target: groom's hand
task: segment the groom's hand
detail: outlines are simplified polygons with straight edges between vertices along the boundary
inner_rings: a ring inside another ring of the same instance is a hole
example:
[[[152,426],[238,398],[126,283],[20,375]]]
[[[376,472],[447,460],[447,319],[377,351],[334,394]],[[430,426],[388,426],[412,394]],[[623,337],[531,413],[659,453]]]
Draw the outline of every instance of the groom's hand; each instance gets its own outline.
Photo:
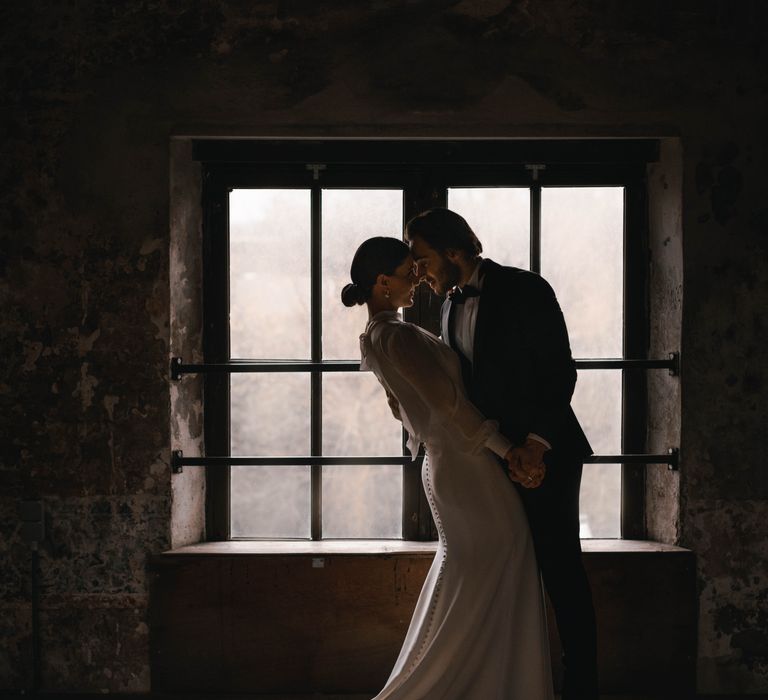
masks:
[[[524,466],[521,459],[522,452],[525,447],[511,447],[504,457],[507,463],[507,471],[509,474],[509,478],[528,489],[534,489],[539,486],[544,479],[546,468],[543,463],[539,466],[532,469]]]
[[[522,467],[531,469],[541,467],[545,468],[543,457],[549,448],[539,440],[528,437],[522,447],[518,448],[521,451],[520,456]]]
[[[542,443],[529,437],[522,446],[511,448],[505,456],[508,466],[510,478],[527,488],[537,488],[542,482],[547,471],[542,457],[548,448]]]

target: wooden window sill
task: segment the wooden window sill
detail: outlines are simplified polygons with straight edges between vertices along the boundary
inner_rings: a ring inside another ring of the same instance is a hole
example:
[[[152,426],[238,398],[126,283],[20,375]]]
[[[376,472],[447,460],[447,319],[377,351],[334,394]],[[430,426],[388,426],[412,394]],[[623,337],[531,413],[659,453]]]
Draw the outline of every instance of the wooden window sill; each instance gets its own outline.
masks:
[[[389,540],[325,540],[321,541],[271,540],[232,540],[234,541],[207,542],[190,545],[163,552],[162,557],[241,556],[390,556],[408,555],[415,556],[434,556],[437,542],[424,542]],[[586,539],[581,541],[584,555],[613,554],[671,554],[691,553],[688,549],[652,541],[612,539]]]

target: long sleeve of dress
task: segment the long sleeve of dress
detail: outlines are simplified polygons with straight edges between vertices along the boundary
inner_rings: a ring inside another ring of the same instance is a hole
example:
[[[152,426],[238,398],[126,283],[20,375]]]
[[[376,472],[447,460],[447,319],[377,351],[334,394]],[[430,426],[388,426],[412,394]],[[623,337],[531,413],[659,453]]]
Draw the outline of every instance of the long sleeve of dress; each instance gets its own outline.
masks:
[[[449,350],[436,338],[409,324],[390,324],[378,337],[378,352],[387,383],[400,401],[400,406],[415,430],[420,441],[429,442],[431,436],[440,428],[449,432],[455,446],[465,452],[476,453],[487,447],[502,457],[512,444],[498,432],[497,423],[486,419],[466,397],[450,374],[447,362],[456,361]]]

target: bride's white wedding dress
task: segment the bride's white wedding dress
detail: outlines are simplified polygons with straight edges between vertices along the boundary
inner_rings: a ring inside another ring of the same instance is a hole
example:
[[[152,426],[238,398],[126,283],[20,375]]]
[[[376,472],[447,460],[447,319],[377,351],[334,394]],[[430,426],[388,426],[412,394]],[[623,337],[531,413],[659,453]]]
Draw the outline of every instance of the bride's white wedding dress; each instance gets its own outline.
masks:
[[[398,400],[401,420],[409,434],[409,448],[413,455],[422,441],[427,453],[421,476],[439,534],[437,553],[419,597],[401,652],[385,687],[373,700],[549,700],[553,698],[548,640],[539,575],[528,525],[519,495],[490,450],[502,451],[504,442],[492,421],[487,421],[465,397],[458,357],[435,336],[412,324],[402,322],[396,312],[382,312],[371,318],[361,339],[362,369],[371,369],[389,394]]]

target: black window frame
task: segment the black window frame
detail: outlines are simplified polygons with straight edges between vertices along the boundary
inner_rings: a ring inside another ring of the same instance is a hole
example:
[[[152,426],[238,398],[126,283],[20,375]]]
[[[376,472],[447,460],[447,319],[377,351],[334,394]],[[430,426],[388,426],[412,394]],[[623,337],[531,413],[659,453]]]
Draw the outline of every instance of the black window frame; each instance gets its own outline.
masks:
[[[229,252],[228,193],[236,188],[298,188],[311,190],[312,246],[312,361],[302,365],[312,375],[311,455],[304,456],[311,469],[312,506],[311,539],[321,539],[321,500],[322,376],[326,371],[356,371],[355,363],[321,362],[321,189],[402,188],[404,222],[426,208],[446,205],[448,187],[528,187],[531,193],[531,271],[540,271],[540,242],[541,186],[620,186],[624,188],[624,328],[623,359],[647,358],[649,332],[648,275],[647,164],[658,159],[659,143],[653,139],[533,140],[381,140],[333,139],[323,140],[283,140],[193,141],[193,157],[201,162],[203,182],[203,264],[204,364],[221,370],[204,373],[204,421],[206,456],[222,458],[220,463],[207,465],[206,490],[206,538],[210,541],[230,540],[230,433],[229,374],[235,371],[286,371],[274,363],[239,364],[229,360]],[[639,454],[645,450],[647,415],[646,371],[647,367],[617,369],[623,375],[622,454]],[[403,457],[403,540],[430,541],[438,537],[420,481],[420,460],[411,464]],[[644,539],[645,464],[635,461],[622,463],[621,539]],[[437,332],[439,305],[421,285],[414,308],[406,310],[406,318]],[[258,460],[241,460],[258,468]]]

